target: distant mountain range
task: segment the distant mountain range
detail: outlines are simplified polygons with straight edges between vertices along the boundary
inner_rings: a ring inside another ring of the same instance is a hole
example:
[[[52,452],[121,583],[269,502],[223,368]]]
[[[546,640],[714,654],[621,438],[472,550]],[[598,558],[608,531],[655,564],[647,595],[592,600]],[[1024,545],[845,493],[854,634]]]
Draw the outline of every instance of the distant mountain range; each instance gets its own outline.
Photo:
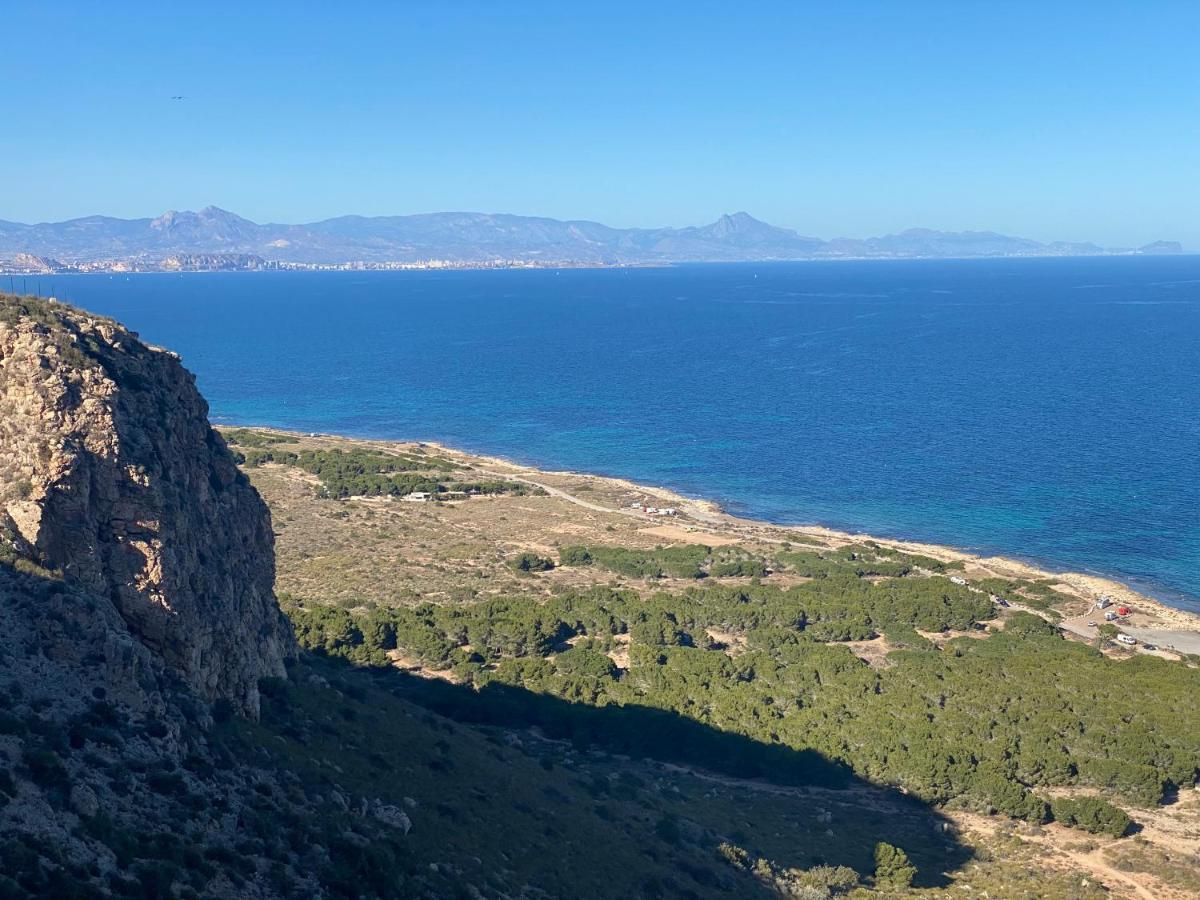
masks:
[[[1104,248],[1092,243],[1042,242],[990,232],[946,232],[918,228],[874,238],[823,240],[764,223],[743,212],[727,215],[708,225],[679,228],[613,228],[598,223],[512,215],[453,212],[381,217],[345,216],[302,225],[260,224],[212,206],[196,212],[170,211],[156,218],[128,219],[93,216],[55,223],[25,224],[0,221],[0,264],[9,270],[44,271],[78,268],[156,268],[168,270],[289,266],[418,264],[436,260],[456,265],[523,264],[627,265],[709,261],[759,261],[841,258],[939,258],[1182,253],[1179,243],[1162,241],[1137,248]]]

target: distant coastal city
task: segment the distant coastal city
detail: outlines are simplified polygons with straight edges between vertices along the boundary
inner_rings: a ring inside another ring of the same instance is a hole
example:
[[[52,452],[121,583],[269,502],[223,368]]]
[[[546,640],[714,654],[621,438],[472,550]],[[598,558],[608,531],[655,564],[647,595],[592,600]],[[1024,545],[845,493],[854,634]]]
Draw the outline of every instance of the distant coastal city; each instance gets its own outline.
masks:
[[[130,259],[91,260],[70,262],[23,253],[8,259],[0,259],[0,274],[15,275],[167,273],[181,272],[324,271],[390,271],[415,270],[517,269],[593,267],[605,267],[603,263],[506,259],[477,260],[427,259],[411,261],[353,261],[338,263],[318,263],[271,260],[248,254],[177,254],[155,259],[140,258]],[[610,264],[620,266],[638,264]]]

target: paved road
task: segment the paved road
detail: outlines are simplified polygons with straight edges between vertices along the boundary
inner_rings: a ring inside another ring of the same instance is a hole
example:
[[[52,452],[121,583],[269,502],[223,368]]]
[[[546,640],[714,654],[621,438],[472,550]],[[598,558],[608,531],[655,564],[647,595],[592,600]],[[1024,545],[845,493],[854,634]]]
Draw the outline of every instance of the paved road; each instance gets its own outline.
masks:
[[[1172,648],[1181,653],[1200,654],[1200,632],[1184,630],[1151,629],[1126,626],[1122,626],[1122,630],[1143,642],[1148,641],[1161,647]]]
[[[1120,631],[1136,638],[1141,642],[1132,649],[1144,652],[1144,643],[1148,642],[1162,649],[1172,649],[1180,653],[1200,653],[1200,632],[1178,629],[1166,629],[1139,627],[1120,622],[1115,622]],[[1059,627],[1082,637],[1090,641],[1096,639],[1097,629],[1086,626],[1086,621],[1090,620],[1103,623],[1103,612],[1094,610],[1083,616],[1065,619],[1058,623]]]

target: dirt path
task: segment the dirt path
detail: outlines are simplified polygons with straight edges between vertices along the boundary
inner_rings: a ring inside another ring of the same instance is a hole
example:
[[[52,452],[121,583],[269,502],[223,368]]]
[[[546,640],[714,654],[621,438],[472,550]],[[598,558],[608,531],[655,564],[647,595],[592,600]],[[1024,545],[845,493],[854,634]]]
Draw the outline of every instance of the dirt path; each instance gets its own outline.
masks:
[[[1089,873],[1107,887],[1111,889],[1114,884],[1121,884],[1132,890],[1136,896],[1145,900],[1164,900],[1165,894],[1158,892],[1152,892],[1131,874],[1123,872],[1108,865],[1103,856],[1103,849],[1098,849],[1085,854],[1050,844],[1055,850],[1064,855],[1080,868]]]
[[[501,472],[486,470],[480,470],[483,474],[498,478],[519,482],[542,489],[548,494],[592,511],[612,514],[637,515],[631,510],[620,510],[583,500],[563,490],[535,480],[507,472]]]
[[[1039,832],[1023,829],[1018,833],[1021,840],[1041,847],[1060,856],[1109,890],[1119,891],[1118,896],[1131,896],[1147,900],[1165,900],[1182,895],[1160,884],[1151,876],[1124,872],[1109,865],[1103,855],[1108,845],[1085,852],[1072,848],[1081,842],[1080,833],[1053,824],[1040,827]],[[1014,820],[958,811],[944,813],[961,828],[994,836],[1001,825],[1011,824]]]
[[[890,815],[903,814],[903,810],[893,804],[881,800],[876,791],[866,786],[853,784],[841,789],[812,786],[796,786],[778,785],[766,782],[718,775],[707,771],[680,764],[658,762],[659,766],[666,770],[695,777],[700,780],[740,790],[747,790],[778,795],[800,797],[811,797],[819,795],[830,802],[848,806],[863,807]]]
[[[1044,841],[1027,838],[1026,839],[1050,848],[1069,859],[1073,864],[1110,890],[1116,885],[1120,885],[1132,891],[1133,895],[1144,900],[1165,900],[1169,896],[1179,896],[1173,892],[1166,893],[1151,876],[1142,875],[1140,880],[1132,874],[1123,872],[1109,865],[1104,858],[1102,848],[1086,853],[1079,852],[1056,844],[1052,841]],[[1153,892],[1142,882],[1146,880],[1154,880],[1156,888]]]

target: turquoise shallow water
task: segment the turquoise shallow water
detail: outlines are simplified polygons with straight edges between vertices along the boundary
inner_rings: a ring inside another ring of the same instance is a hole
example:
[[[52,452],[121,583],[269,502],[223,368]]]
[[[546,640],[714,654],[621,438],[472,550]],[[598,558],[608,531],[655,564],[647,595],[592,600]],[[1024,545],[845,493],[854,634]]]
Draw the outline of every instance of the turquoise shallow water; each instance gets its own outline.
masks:
[[[430,439],[535,464],[617,475],[715,499],[734,512],[781,522],[812,523],[1006,554],[1122,578],[1182,607],[1200,608],[1200,257],[714,265],[635,270],[289,273],[54,277],[55,292],[78,304],[117,317],[151,341],[179,350],[210,402],[214,419],[377,437]]]

